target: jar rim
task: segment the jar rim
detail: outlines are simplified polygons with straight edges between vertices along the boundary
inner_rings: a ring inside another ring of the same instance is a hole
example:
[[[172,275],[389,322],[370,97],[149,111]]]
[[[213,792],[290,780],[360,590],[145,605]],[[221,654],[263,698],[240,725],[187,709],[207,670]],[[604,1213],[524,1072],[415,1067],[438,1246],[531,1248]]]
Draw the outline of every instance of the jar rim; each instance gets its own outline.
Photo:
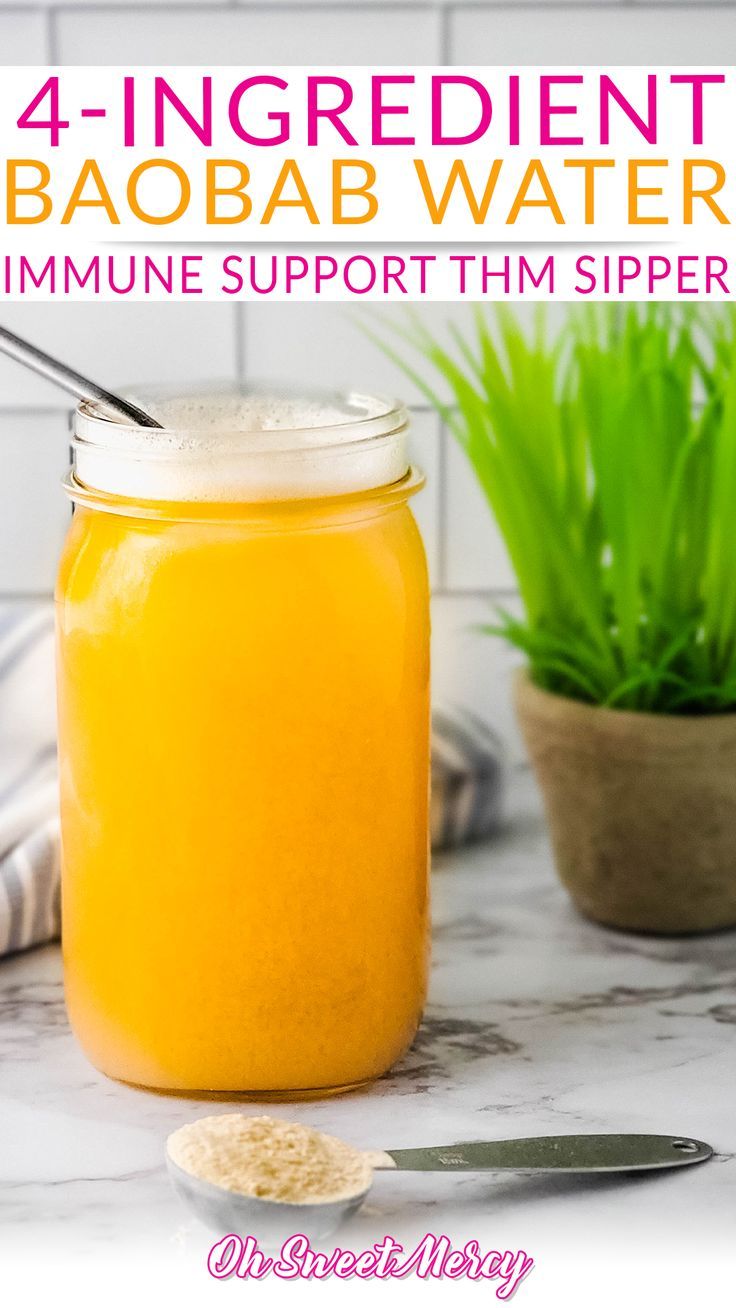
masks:
[[[72,446],[75,482],[92,490],[134,499],[181,501],[196,500],[250,500],[317,497],[375,489],[401,480],[409,466],[405,440],[410,417],[405,407],[394,400],[353,391],[338,393],[233,384],[202,386],[186,391],[154,392],[149,388],[136,388],[131,397],[163,425],[147,428],[120,420],[95,399],[82,401],[74,414]]]
[[[256,437],[295,438],[310,432],[338,433],[356,431],[358,441],[389,433],[408,422],[407,408],[402,402],[382,394],[370,394],[352,389],[343,392],[267,385],[263,383],[248,385],[214,382],[187,389],[140,386],[125,388],[125,393],[144,409],[160,410],[165,418],[168,405],[229,401],[266,401],[274,404],[313,405],[327,410],[342,407],[343,415],[338,422],[330,419],[265,428],[261,426],[229,426],[215,430],[211,424],[203,425],[163,422],[157,428],[145,428],[119,418],[98,399],[81,400],[73,415],[74,436],[91,443],[103,444],[96,436],[104,434],[112,444],[140,436],[161,440],[161,436],[199,439],[203,441],[233,441]],[[286,443],[277,445],[279,449],[293,448]]]

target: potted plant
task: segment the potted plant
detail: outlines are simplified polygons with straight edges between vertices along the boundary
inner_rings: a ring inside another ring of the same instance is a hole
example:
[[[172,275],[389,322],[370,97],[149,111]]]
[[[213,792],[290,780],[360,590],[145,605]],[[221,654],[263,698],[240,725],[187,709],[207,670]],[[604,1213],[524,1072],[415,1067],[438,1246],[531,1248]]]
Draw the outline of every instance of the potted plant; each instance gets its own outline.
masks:
[[[516,708],[543,795],[559,874],[581,912],[603,923],[633,930],[682,933],[736,924],[736,316],[729,310],[699,313],[659,306],[592,306],[572,313],[551,341],[541,316],[528,336],[509,310],[492,319],[479,307],[471,335],[451,328],[454,345],[446,349],[419,323],[403,335],[449,383],[454,402],[443,404],[423,373],[401,362],[440,412],[465,451],[505,540],[524,604],[521,620],[501,611],[491,629],[524,651],[528,664],[516,681]]]

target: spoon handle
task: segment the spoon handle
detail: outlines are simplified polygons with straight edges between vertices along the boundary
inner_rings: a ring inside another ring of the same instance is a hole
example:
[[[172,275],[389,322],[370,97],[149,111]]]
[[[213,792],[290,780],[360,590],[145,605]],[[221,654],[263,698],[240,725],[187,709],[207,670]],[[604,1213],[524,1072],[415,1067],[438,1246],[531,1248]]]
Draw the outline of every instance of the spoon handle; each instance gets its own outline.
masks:
[[[160,424],[134,404],[106,390],[29,342],[0,326],[0,351],[72,394],[79,400],[96,399],[118,417],[139,426],[159,428]]]
[[[585,1134],[536,1137],[490,1142],[468,1142],[436,1147],[386,1151],[394,1166],[401,1170],[442,1172],[500,1170],[523,1172],[611,1173],[675,1168],[705,1161],[714,1153],[709,1145],[688,1137],[635,1134]]]

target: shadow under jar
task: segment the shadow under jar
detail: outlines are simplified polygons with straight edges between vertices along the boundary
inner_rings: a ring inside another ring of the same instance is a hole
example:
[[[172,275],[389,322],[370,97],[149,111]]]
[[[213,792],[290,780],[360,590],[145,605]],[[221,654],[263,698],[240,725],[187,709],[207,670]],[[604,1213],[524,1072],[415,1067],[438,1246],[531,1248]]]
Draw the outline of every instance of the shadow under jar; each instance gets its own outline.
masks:
[[[164,430],[125,427],[86,403],[75,414],[74,465],[66,486],[76,507],[62,559],[57,589],[58,685],[63,865],[63,942],[67,1004],[73,1029],[94,1065],[114,1078],[160,1090],[293,1097],[348,1089],[383,1074],[410,1044],[420,1018],[426,985],[428,893],[429,639],[427,574],[422,542],[407,501],[423,480],[406,462],[406,411],[367,397],[290,398],[219,393],[147,403]]]

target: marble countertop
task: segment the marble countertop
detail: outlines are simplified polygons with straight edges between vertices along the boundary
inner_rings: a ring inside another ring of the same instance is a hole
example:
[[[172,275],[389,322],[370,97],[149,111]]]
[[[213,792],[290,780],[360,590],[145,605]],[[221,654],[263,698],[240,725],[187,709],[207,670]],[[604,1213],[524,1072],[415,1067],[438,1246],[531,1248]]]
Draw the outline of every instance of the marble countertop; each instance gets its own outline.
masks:
[[[730,1246],[736,1194],[736,1113],[734,1109],[734,1028],[736,1024],[736,932],[680,940],[638,937],[603,930],[577,916],[555,878],[535,791],[528,775],[519,772],[511,790],[507,828],[495,841],[436,859],[434,874],[434,963],[428,1012],[412,1051],[392,1073],[370,1089],[341,1099],[268,1108],[367,1146],[388,1148],[474,1139],[585,1131],[651,1131],[693,1135],[713,1143],[718,1157],[684,1172],[644,1178],[555,1178],[379,1174],[367,1203],[342,1234],[342,1243],[362,1250],[389,1231],[406,1245],[429,1229],[496,1248],[525,1248],[537,1265],[522,1289],[527,1302],[558,1302],[542,1288],[565,1284],[565,1302],[575,1302],[574,1284],[591,1289],[587,1268],[595,1261],[598,1291],[615,1280],[622,1254],[659,1284],[686,1285],[685,1267],[713,1270]],[[31,1251],[43,1248],[46,1271],[55,1273],[64,1263],[116,1267],[116,1278],[145,1259],[174,1275],[202,1275],[212,1236],[180,1207],[163,1168],[163,1144],[168,1131],[213,1107],[127,1088],[104,1079],[87,1063],[70,1034],[65,1016],[58,947],[50,946],[0,963],[0,1246],[4,1268],[27,1269]]]

